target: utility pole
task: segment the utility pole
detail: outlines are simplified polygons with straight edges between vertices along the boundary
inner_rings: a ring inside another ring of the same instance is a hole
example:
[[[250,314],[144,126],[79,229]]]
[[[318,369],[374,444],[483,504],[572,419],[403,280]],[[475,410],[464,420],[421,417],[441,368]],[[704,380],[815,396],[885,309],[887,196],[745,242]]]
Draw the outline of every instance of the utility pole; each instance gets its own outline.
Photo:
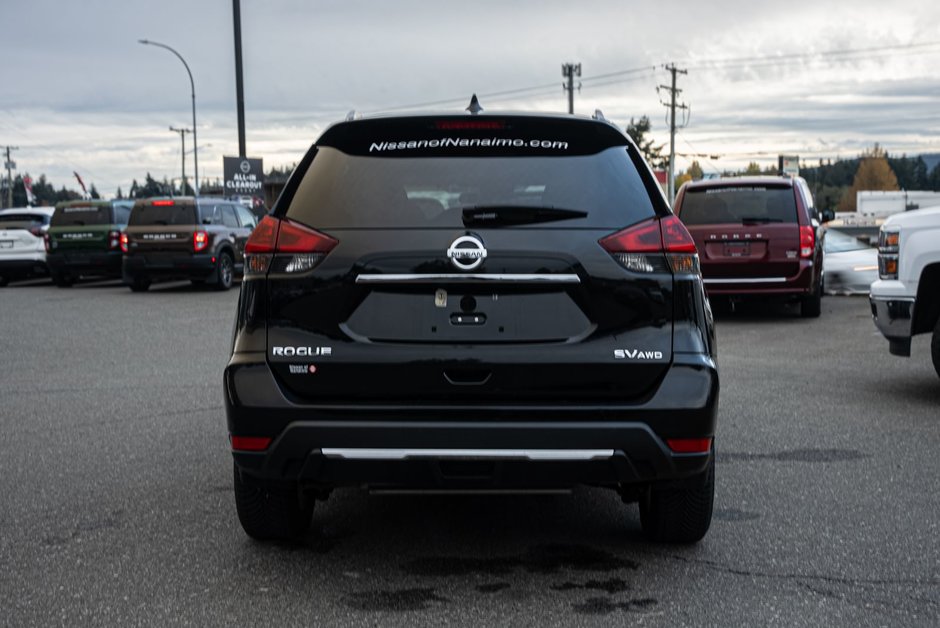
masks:
[[[677,74],[687,74],[687,70],[680,70],[673,64],[665,65],[665,69],[671,73],[671,86],[659,85],[660,88],[669,91],[670,95],[670,102],[663,104],[669,108],[670,113],[669,117],[670,127],[670,147],[668,173],[668,198],[670,205],[674,202],[675,196],[675,147],[676,119],[676,109],[688,110],[689,106],[685,103],[677,104],[676,100],[678,95],[683,91],[676,88]]]
[[[6,159],[4,165],[7,172],[7,207],[13,207],[13,185],[12,170],[15,169],[16,165],[11,158],[11,150],[19,150],[19,147],[7,145],[5,148]]]
[[[185,188],[186,190],[185,160],[185,134],[191,132],[191,130],[186,128],[177,128],[170,126],[169,131],[179,133],[181,140],[182,171],[181,176],[181,183],[180,192],[182,196],[186,195]]]
[[[563,89],[567,90],[568,94],[568,114],[574,114],[574,76],[581,77],[581,64],[564,63],[566,64],[562,64],[562,71],[563,77],[567,78],[567,84],[563,84]],[[580,91],[581,84],[579,81],[578,90]]]
[[[234,37],[235,49],[236,88],[237,108],[238,142],[239,140],[239,156],[245,159],[246,155],[245,123],[243,81],[242,54],[241,36],[240,15],[240,0],[233,0]]]

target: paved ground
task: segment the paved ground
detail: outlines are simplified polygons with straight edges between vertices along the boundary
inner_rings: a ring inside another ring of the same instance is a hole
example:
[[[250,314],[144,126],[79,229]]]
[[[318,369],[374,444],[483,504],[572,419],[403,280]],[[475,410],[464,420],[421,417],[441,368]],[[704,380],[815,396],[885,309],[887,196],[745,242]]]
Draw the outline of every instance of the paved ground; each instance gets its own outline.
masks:
[[[614,622],[653,625],[937,625],[940,618],[940,384],[929,361],[927,337],[915,339],[912,359],[893,358],[873,327],[865,298],[826,297],[822,319],[805,321],[786,309],[747,310],[719,320],[722,378],[717,500],[713,530],[695,547],[656,546],[642,540],[636,508],[623,506],[613,492],[585,488],[570,496],[461,497],[371,497],[356,491],[338,492],[315,512],[313,530],[300,547],[257,544],[242,534],[234,510],[220,386],[237,292],[212,294],[178,283],[137,295],[114,283],[84,284],[67,291],[40,283],[0,289],[0,595],[0,626],[69,624],[328,625],[350,624],[579,625]]]

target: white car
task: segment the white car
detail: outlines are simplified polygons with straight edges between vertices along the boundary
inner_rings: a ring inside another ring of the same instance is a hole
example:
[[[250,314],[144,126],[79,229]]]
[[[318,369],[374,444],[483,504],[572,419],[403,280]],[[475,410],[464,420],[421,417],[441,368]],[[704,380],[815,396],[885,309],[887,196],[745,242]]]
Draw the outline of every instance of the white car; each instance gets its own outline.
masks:
[[[878,279],[878,270],[877,249],[869,246],[857,238],[845,232],[829,228],[824,239],[824,291],[828,294],[869,294],[870,285]]]
[[[0,286],[5,286],[9,281],[48,274],[44,237],[54,210],[54,207],[31,207],[27,208],[14,208],[0,211]]]

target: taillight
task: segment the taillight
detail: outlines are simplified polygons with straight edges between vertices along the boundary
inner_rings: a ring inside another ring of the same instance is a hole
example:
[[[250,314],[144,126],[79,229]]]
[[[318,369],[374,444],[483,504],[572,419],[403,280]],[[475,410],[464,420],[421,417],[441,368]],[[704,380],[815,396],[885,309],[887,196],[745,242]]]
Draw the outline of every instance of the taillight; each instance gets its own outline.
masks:
[[[813,256],[815,247],[815,231],[813,227],[809,225],[800,226],[800,258],[810,258]]]
[[[230,437],[232,450],[237,451],[243,451],[256,452],[266,450],[272,441],[271,437],[261,437],[239,436],[232,435]]]
[[[288,220],[280,220],[271,216],[265,216],[252,233],[245,246],[246,262],[246,277],[265,275],[270,270],[281,273],[298,273],[310,270],[320,263],[325,256],[338,244],[337,240],[304,225]]]
[[[129,247],[129,236],[125,233],[121,233],[119,237],[119,244],[120,250],[124,253],[128,253]]]
[[[193,235],[193,248],[194,252],[200,252],[206,249],[209,243],[209,237],[207,232],[203,231],[196,231]]]
[[[108,246],[109,250],[116,250],[120,248],[124,250],[121,246],[122,238],[122,234],[118,231],[113,230],[108,232]]]
[[[38,238],[42,238],[44,234],[41,227],[32,227],[28,229],[29,233]]]
[[[686,228],[676,216],[671,215],[661,218],[655,218],[632,226],[599,240],[599,244],[615,258],[624,267],[631,271],[648,273],[666,270],[663,263],[664,259],[672,273],[700,273],[699,261],[694,241]]]
[[[44,233],[43,236],[44,246],[47,253],[51,251],[51,246],[50,237],[48,233]]]

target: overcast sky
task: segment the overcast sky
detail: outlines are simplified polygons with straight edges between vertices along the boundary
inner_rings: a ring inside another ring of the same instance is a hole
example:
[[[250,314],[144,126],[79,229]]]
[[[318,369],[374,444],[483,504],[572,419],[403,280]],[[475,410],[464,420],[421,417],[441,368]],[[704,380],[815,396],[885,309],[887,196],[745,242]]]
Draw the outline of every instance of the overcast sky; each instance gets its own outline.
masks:
[[[248,154],[264,158],[265,167],[294,164],[327,125],[353,109],[368,113],[415,105],[460,111],[476,91],[486,109],[566,111],[568,98],[562,89],[561,63],[581,63],[582,87],[575,99],[575,112],[589,114],[598,108],[623,128],[632,117],[650,116],[657,140],[668,142],[666,118],[656,87],[670,79],[662,65],[672,62],[689,73],[678,77],[682,100],[691,106],[691,116],[677,138],[676,153],[710,155],[699,159],[706,171],[737,168],[752,160],[769,166],[781,151],[808,159],[850,157],[877,141],[892,153],[940,153],[940,3],[921,0],[832,2],[794,0],[772,3],[750,1],[660,2],[523,0],[477,1],[241,0]],[[0,145],[14,145],[18,173],[44,174],[58,186],[74,187],[73,169],[108,196],[149,172],[158,179],[180,176],[180,142],[168,126],[191,126],[190,89],[184,66],[168,51],[136,43],[141,37],[171,45],[185,57],[195,77],[201,178],[221,177],[223,155],[237,154],[232,3],[228,0],[85,0],[2,0],[3,31],[0,49]],[[677,165],[684,169],[692,157],[679,156]],[[187,174],[192,175],[192,154],[187,157]]]

